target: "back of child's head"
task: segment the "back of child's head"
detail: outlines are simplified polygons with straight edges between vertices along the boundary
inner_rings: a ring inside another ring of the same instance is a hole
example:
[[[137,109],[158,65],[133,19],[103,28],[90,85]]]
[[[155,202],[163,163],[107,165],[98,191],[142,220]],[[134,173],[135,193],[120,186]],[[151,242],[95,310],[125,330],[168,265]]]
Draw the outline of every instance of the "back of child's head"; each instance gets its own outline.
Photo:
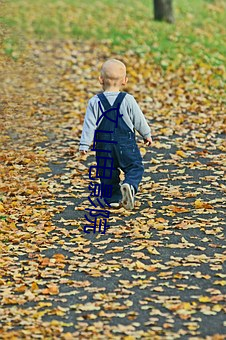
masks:
[[[125,64],[120,61],[116,59],[109,59],[102,65],[101,72],[101,77],[104,81],[106,85],[116,85],[122,80],[126,77],[126,68]]]

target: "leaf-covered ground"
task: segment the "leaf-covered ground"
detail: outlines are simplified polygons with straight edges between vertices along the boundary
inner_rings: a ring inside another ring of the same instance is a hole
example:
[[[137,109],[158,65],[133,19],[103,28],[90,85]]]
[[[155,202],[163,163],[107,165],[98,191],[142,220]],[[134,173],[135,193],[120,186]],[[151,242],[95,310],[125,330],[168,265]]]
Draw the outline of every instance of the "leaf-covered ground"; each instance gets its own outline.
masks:
[[[175,25],[153,21],[153,0],[91,0],[38,0],[1,0],[0,5],[0,25],[6,25],[12,29],[12,35],[4,37],[4,50],[15,58],[21,54],[21,36],[39,39],[53,39],[57,38],[66,39],[78,39],[82,41],[100,41],[104,39],[112,44],[112,49],[123,51],[130,49],[142,54],[150,50],[155,61],[165,67],[174,60],[179,64],[184,63],[189,59],[190,62],[200,58],[210,65],[223,65],[226,52],[225,36],[226,8],[226,0],[181,0],[173,2],[175,18]],[[18,47],[18,39],[20,42]]]
[[[125,340],[142,339],[206,339],[223,340],[225,336],[225,293],[226,277],[224,268],[225,252],[224,231],[225,215],[223,194],[225,190],[224,177],[225,163],[223,66],[211,66],[204,61],[185,65],[171,63],[164,72],[155,62],[151,53],[146,53],[141,57],[130,50],[116,56],[127,64],[129,80],[127,91],[134,94],[152,127],[154,143],[152,148],[145,148],[139,139],[139,146],[144,156],[145,174],[137,197],[134,211],[111,210],[110,226],[105,235],[83,233],[85,209],[88,205],[88,172],[90,165],[94,163],[94,153],[81,157],[78,151],[78,147],[87,100],[100,88],[97,81],[98,70],[103,61],[111,55],[111,49],[107,43],[89,44],[78,43],[69,40],[44,43],[31,41],[29,47],[30,55],[16,62],[2,57],[0,80],[2,85],[0,152],[1,168],[0,197],[0,304],[0,339],[121,339]]]

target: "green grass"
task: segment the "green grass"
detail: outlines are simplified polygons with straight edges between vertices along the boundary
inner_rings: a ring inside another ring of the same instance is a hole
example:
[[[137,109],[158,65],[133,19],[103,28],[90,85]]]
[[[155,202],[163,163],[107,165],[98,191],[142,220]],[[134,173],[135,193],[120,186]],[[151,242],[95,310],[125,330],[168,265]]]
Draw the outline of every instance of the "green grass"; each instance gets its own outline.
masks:
[[[122,51],[130,49],[134,50],[141,54],[148,51],[152,51],[156,60],[181,60],[181,55],[185,58],[207,58],[208,62],[214,65],[219,65],[223,63],[226,52],[225,36],[226,4],[224,0],[174,0],[175,24],[171,25],[167,23],[153,21],[153,15],[152,0],[125,0],[121,1],[113,0],[85,0],[81,1],[75,0],[8,0],[0,19],[0,24],[7,26],[13,36],[23,36],[27,38],[44,39],[63,39],[70,38],[82,40],[110,40],[113,50]],[[8,53],[13,53],[8,46]]]

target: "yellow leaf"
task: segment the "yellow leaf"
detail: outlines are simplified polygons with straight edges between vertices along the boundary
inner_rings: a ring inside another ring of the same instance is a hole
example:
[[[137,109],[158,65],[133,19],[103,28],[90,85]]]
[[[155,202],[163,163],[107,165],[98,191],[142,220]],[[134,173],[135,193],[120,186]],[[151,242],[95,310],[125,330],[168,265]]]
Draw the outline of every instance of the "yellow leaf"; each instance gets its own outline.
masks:
[[[9,226],[9,227],[13,229],[17,227],[16,226],[15,222],[11,222]]]
[[[38,308],[49,307],[53,306],[52,305],[52,303],[50,302],[39,302],[38,304]]]
[[[214,207],[208,203],[201,201],[203,200],[197,199],[194,203],[196,209],[211,209]]]
[[[57,285],[53,284],[50,286],[49,285],[48,291],[49,289],[49,294],[53,295],[57,295],[59,293],[59,289]]]
[[[140,152],[142,156],[143,157],[146,153],[146,149],[142,147],[140,148]]]
[[[183,302],[185,303],[182,303],[183,309],[187,310],[191,310],[193,308],[191,304],[192,303],[187,302]]]
[[[58,254],[54,254],[53,257],[56,261],[58,263],[66,261],[65,260],[65,255],[64,255],[60,253],[56,253]]]
[[[53,326],[59,326],[60,325],[60,321],[58,320],[53,320],[49,323]]]
[[[150,254],[156,255],[160,255],[160,253],[153,247],[148,247],[147,249]]]
[[[4,207],[2,203],[0,203],[0,212],[4,212],[5,211]]]
[[[141,261],[137,260],[136,263],[136,267],[139,269],[146,269],[147,266],[143,263]]]
[[[59,293],[59,289],[57,285],[56,284],[52,284],[50,285],[49,286],[49,287],[42,290],[42,294],[46,295],[50,294],[51,295],[57,295]]]
[[[205,302],[211,302],[211,299],[207,296],[202,296],[199,298],[199,302],[207,303]]]
[[[189,325],[187,326],[189,330],[194,331],[192,330],[197,330],[199,327],[197,323],[189,323],[191,324],[187,324]]]
[[[187,157],[185,153],[181,150],[178,150],[176,153],[177,155],[183,158],[186,158]]]
[[[163,287],[159,286],[157,287],[152,288],[153,291],[161,292],[165,291],[163,289]]]
[[[154,228],[160,231],[165,230],[163,229],[167,229],[167,226],[160,224],[158,224],[154,226]]]
[[[152,158],[151,161],[152,164],[160,164],[161,162],[159,160]]]
[[[116,247],[115,249],[111,249],[105,252],[106,253],[110,253],[121,252],[125,249],[122,247]]]
[[[17,292],[21,293],[25,292],[26,288],[27,289],[26,285],[22,285],[20,286],[16,288],[15,287],[15,292]]]
[[[63,334],[62,335],[62,339],[67,340],[74,340],[74,335],[68,332]]]
[[[223,280],[219,281],[221,280],[216,280],[215,282],[214,280],[214,284],[224,286],[226,285],[226,280]]]
[[[219,304],[217,304],[213,306],[212,310],[218,312],[219,312],[224,309],[224,306]]]
[[[31,286],[31,290],[32,292],[39,289],[39,287],[37,283],[35,282],[33,282]]]

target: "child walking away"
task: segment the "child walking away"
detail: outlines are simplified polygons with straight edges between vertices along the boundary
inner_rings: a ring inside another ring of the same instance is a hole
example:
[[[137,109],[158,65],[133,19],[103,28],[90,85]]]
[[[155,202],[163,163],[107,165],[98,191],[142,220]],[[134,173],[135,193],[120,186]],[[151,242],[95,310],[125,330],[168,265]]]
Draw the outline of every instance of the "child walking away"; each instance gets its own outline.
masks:
[[[85,117],[79,150],[85,155],[93,141],[93,148],[96,152],[97,169],[100,173],[95,177],[100,178],[101,184],[101,188],[107,187],[111,187],[111,196],[105,199],[110,206],[116,208],[123,205],[125,209],[132,210],[134,206],[134,197],[137,192],[144,170],[142,162],[142,158],[135,139],[135,129],[143,137],[144,141],[147,145],[151,145],[152,141],[150,128],[148,125],[142,112],[133,96],[125,92],[120,92],[120,89],[126,84],[128,80],[126,76],[126,67],[121,61],[114,59],[110,59],[103,64],[99,80],[103,88],[103,92],[92,97],[89,101]],[[124,172],[125,177],[123,182],[120,186],[120,168]]]

